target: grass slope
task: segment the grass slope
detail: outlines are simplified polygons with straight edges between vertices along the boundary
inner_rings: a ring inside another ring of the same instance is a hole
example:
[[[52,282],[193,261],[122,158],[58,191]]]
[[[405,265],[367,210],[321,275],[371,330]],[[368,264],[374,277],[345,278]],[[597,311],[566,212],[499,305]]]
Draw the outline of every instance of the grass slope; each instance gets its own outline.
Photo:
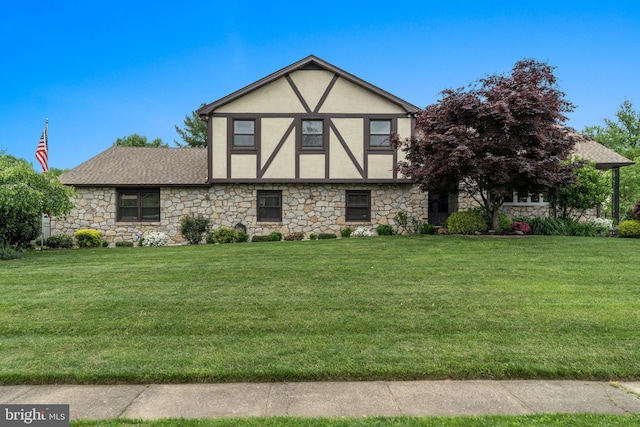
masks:
[[[108,249],[27,253],[23,259],[0,263],[0,383],[118,383],[234,381],[515,378],[640,379],[640,331],[638,242],[632,239],[550,237],[506,238],[439,236],[398,236],[382,238],[180,247]]]

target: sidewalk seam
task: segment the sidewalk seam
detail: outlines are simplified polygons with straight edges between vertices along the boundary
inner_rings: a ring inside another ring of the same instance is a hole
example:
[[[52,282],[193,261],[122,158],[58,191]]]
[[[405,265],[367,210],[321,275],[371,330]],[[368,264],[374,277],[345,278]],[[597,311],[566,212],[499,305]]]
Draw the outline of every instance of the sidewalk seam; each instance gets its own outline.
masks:
[[[25,392],[20,394],[16,396],[9,402],[6,403],[10,404],[17,399],[18,399],[35,389],[38,386],[30,386]]]
[[[536,411],[533,407],[532,407],[524,400],[510,390],[506,387],[504,386],[504,382],[502,381],[496,381],[503,390],[504,390],[511,396],[519,402],[528,410],[535,415]]]
[[[142,394],[151,388],[151,385],[148,385],[138,393],[123,409],[118,415],[116,418],[121,418],[123,415],[133,404]]]
[[[622,410],[625,414],[629,414],[633,412],[623,407],[610,395],[609,391],[609,387],[611,387],[616,388],[629,394],[624,388],[621,388],[618,384],[617,386],[612,383],[609,383],[605,384],[601,384],[609,401],[613,404],[613,406]]]
[[[400,416],[404,416],[401,405],[397,398],[394,394],[390,386],[390,382],[387,381],[383,383],[385,384],[387,389],[390,394],[398,412]]]

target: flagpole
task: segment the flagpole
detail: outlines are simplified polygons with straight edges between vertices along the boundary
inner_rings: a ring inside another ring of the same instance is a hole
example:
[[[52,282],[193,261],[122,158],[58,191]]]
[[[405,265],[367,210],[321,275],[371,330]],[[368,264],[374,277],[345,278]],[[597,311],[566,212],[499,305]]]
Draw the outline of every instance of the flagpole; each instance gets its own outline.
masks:
[[[47,156],[47,171],[42,172],[47,174],[48,170],[48,153],[49,149],[48,144],[48,118],[46,118],[44,134],[44,139],[45,149]],[[45,216],[45,213],[42,213],[41,218],[41,246],[40,250],[43,251],[44,239]]]

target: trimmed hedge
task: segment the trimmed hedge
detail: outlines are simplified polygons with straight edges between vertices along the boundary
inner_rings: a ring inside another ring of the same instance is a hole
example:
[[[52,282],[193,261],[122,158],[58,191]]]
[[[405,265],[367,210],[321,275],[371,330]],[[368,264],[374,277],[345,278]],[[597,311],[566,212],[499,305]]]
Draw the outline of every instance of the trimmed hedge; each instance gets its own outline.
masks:
[[[98,230],[81,229],[75,232],[74,235],[79,248],[89,248],[100,247],[102,244],[101,236],[102,238],[102,232]]]
[[[620,237],[635,238],[640,238],[640,220],[628,220],[620,223],[618,227]]]
[[[46,240],[46,246],[53,249],[66,249],[73,248],[74,242],[72,236],[64,234],[58,234],[52,235]]]
[[[337,238],[336,234],[330,233],[320,233],[318,236],[319,241],[320,240],[327,239],[333,239]]]
[[[461,212],[456,212],[450,215],[447,221],[448,232],[454,234],[472,234],[485,232],[488,230],[488,226],[483,216],[479,213],[475,211],[463,211]]]

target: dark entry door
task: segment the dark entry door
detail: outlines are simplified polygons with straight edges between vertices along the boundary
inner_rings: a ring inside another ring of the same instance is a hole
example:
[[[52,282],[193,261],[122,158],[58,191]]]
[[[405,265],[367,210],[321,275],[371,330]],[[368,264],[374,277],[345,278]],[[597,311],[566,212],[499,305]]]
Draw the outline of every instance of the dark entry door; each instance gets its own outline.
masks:
[[[441,193],[439,194],[430,194],[428,201],[428,222],[433,225],[438,226],[445,225],[449,215],[457,210],[457,194],[451,193]]]

